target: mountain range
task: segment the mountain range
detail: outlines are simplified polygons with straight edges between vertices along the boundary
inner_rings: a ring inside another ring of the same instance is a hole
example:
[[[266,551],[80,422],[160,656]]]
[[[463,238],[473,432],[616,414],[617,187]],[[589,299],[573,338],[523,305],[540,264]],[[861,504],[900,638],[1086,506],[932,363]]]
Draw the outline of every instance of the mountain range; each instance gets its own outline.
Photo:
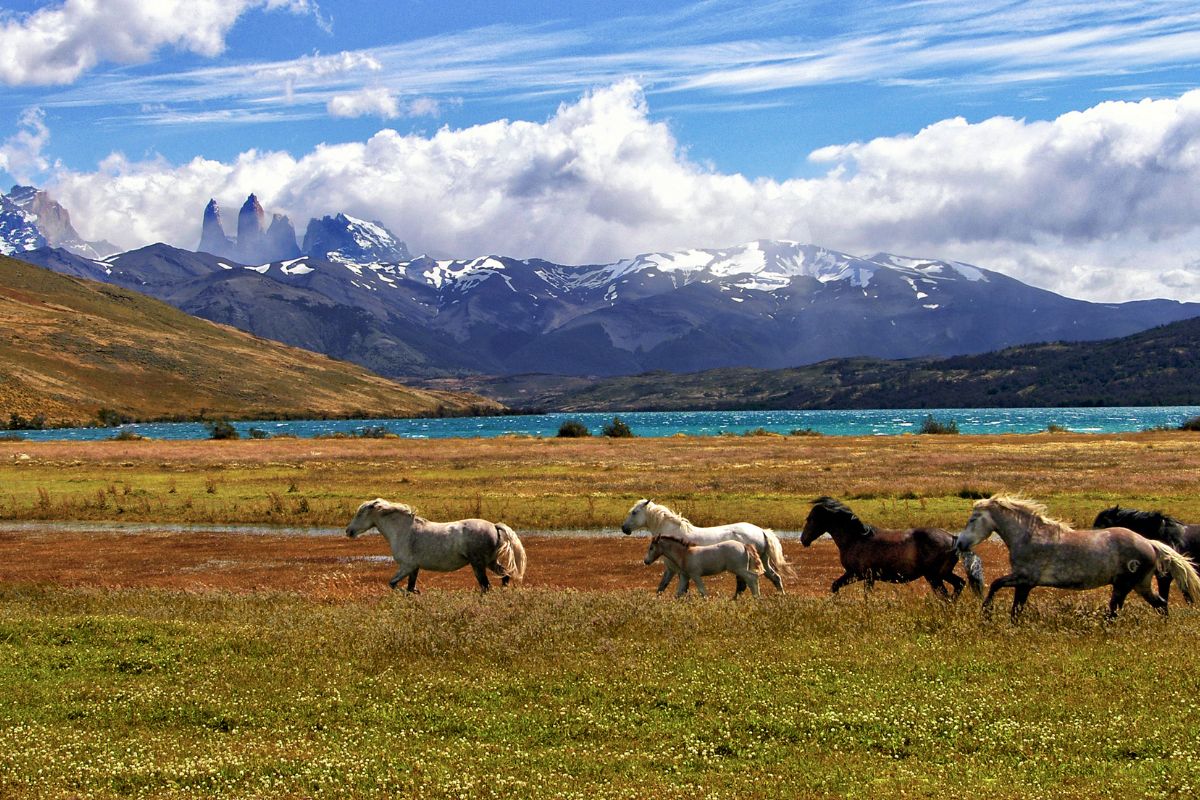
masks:
[[[576,266],[490,255],[458,261],[410,256],[406,245],[381,224],[342,214],[311,220],[299,246],[290,221],[276,215],[268,226],[257,198],[250,196],[238,215],[237,237],[226,236],[215,201],[203,212],[202,250],[193,252],[159,244],[100,258],[28,239],[10,243],[27,260],[62,272],[136,289],[197,316],[362,365],[388,377],[430,377],[532,373],[614,376],[657,370],[688,372],[729,367],[776,369],[855,355],[889,359],[972,354],[1038,341],[1105,339],[1200,315],[1200,304],[1160,300],[1094,304],[1033,287],[994,271],[954,261],[909,258],[883,253],[862,257],[792,241],[756,241],[729,248],[643,254],[608,264]]]

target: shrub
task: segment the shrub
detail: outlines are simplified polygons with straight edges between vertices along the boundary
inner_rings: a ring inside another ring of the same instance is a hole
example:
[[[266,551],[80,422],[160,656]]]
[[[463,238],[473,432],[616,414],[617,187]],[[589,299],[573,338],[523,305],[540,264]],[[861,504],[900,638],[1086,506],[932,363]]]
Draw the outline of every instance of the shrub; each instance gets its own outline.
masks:
[[[974,500],[985,499],[992,496],[993,492],[979,489],[973,487],[963,486],[956,494],[956,496],[963,499]]]
[[[602,431],[602,436],[613,438],[629,438],[635,435],[626,423],[618,417],[614,417],[611,422],[603,426]]]
[[[132,430],[121,430],[111,438],[111,441],[141,441],[146,439],[146,437]]]
[[[1051,423],[1047,425],[1046,432],[1051,433],[1066,433],[1070,430],[1066,427],[1055,423]]]
[[[1200,431],[1200,416],[1199,416],[1188,419],[1179,426],[1179,430],[1184,431]]]
[[[924,434],[959,434],[959,429],[955,420],[942,421],[937,419],[932,415],[927,415],[922,423],[919,433]]]
[[[117,427],[134,421],[130,416],[112,409],[102,408],[96,412],[96,417],[98,422],[101,427]]]
[[[823,434],[819,431],[811,427],[793,429],[789,432],[788,436],[822,436]]]
[[[16,442],[25,441],[26,437],[16,433],[4,433],[0,435],[0,441],[7,442]]]
[[[232,424],[224,420],[217,420],[206,424],[210,434],[210,439],[215,440],[235,440],[240,438],[240,434]]]
[[[28,419],[17,413],[11,413],[7,426],[0,426],[5,427],[10,430],[41,430],[45,428],[46,420],[43,414],[37,414]]]
[[[577,438],[590,437],[592,434],[588,427],[578,420],[574,419],[569,419],[562,423],[557,433],[557,437],[562,438]]]
[[[353,435],[357,438],[379,439],[390,438],[394,434],[385,426],[379,425],[377,426],[366,426],[355,431]]]
[[[270,435],[265,431],[261,429],[252,427],[248,431],[249,438],[258,440],[270,438]]]

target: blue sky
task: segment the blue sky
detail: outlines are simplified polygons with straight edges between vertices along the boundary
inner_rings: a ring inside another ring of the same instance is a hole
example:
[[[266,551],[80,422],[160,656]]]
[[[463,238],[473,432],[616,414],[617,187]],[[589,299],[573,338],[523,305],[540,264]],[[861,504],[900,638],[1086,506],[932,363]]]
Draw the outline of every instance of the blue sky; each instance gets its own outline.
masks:
[[[185,245],[198,225],[198,211],[175,224],[128,194],[151,187],[178,186],[188,202],[208,194],[229,205],[250,188],[296,219],[337,210],[335,202],[383,220],[420,250],[457,255],[470,247],[578,261],[615,258],[645,249],[732,244],[698,237],[807,238],[847,250],[924,248],[920,254],[986,261],[1033,283],[1099,299],[1155,294],[1200,297],[1200,266],[1178,253],[1200,238],[1185,218],[1196,198],[1184,196],[1178,216],[1154,214],[1171,200],[1139,186],[1163,166],[1147,148],[1170,146],[1171,191],[1190,191],[1191,108],[1200,66],[1200,3],[1114,0],[833,2],[807,0],[562,3],[288,0],[109,0],[0,3],[1,171],[55,190],[89,232],[131,247],[157,237]],[[981,182],[1042,195],[1048,187],[1027,177],[1042,170],[1065,170],[1051,186],[1081,184],[1050,209],[982,196]],[[447,205],[443,220],[380,195],[370,184],[401,172],[432,206]],[[443,176],[464,161],[511,170],[508,183],[476,181],[476,171]],[[526,204],[528,219],[488,212],[497,199]],[[1093,200],[1116,186],[1128,215]],[[1087,136],[1101,129],[1106,152],[1089,161]],[[728,219],[707,226],[684,197]],[[619,176],[626,168],[659,178],[652,186]],[[563,203],[568,183],[587,203]],[[535,127],[495,127],[498,120],[527,121]],[[584,232],[575,242],[561,234],[564,224]],[[1145,261],[1152,251],[1157,271],[1148,283]],[[642,226],[625,211],[632,206],[649,222]],[[995,143],[993,159],[977,156]],[[543,209],[527,198],[549,197]]]

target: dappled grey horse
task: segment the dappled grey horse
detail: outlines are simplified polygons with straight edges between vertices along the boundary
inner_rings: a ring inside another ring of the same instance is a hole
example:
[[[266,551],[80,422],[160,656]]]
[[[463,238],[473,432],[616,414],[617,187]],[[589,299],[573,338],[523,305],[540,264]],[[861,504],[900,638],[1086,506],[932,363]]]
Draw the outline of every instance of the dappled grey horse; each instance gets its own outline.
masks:
[[[525,571],[526,559],[524,548],[513,530],[506,525],[479,519],[467,519],[446,523],[431,522],[417,515],[409,506],[379,498],[362,503],[346,529],[347,536],[353,538],[374,527],[387,539],[398,570],[388,584],[394,589],[404,578],[408,579],[407,590],[414,593],[419,569],[448,572],[470,565],[482,591],[488,591],[490,584],[486,571],[490,569],[502,578],[502,584],[507,586],[511,579],[522,580]]]
[[[1152,590],[1151,581],[1155,573],[1168,572],[1192,598],[1200,596],[1200,578],[1188,560],[1163,543],[1149,540],[1125,528],[1098,530],[1074,530],[1064,523],[1047,517],[1044,505],[1003,495],[976,502],[965,530],[958,535],[957,546],[964,551],[996,532],[1008,547],[1012,572],[993,581],[983,604],[988,609],[998,589],[1011,586],[1015,592],[1011,615],[1014,620],[1018,617],[1033,587],[1044,586],[1066,589],[1089,589],[1109,585],[1113,587],[1108,612],[1110,618],[1116,615],[1130,591],[1135,591],[1163,615],[1167,613],[1167,602]]]

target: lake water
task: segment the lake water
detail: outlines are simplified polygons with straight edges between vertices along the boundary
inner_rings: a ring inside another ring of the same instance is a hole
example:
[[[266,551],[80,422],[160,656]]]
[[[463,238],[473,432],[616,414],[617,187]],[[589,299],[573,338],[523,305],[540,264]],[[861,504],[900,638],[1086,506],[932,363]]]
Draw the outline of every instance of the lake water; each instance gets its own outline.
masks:
[[[963,434],[1043,432],[1052,423],[1080,433],[1129,432],[1162,425],[1173,426],[1200,414],[1200,406],[1174,406],[1170,407],[938,409],[901,410],[628,412],[618,414],[638,436],[669,436],[679,433],[697,436],[736,434],[758,428],[781,433],[810,428],[827,435],[889,435],[916,432],[928,414],[942,421],[954,420]],[[383,427],[404,438],[430,438],[493,437],[511,433],[553,437],[564,420],[577,419],[598,434],[602,425],[614,418],[612,413],[556,413],[540,415],[433,419],[268,421],[233,423],[244,437],[254,427],[272,435],[284,433],[306,438],[340,432],[352,433],[366,426]],[[155,439],[191,440],[208,438],[208,429],[201,423],[145,423],[122,427]],[[117,429],[77,428],[16,432],[30,441],[59,440],[97,440],[111,438]]]

